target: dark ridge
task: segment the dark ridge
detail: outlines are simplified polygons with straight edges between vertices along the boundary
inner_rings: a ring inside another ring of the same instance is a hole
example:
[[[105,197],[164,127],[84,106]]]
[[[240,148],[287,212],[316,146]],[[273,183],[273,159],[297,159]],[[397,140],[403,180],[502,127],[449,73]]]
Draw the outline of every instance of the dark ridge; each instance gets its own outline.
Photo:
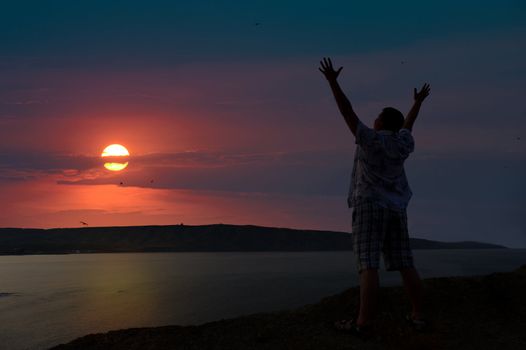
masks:
[[[236,225],[217,224],[196,226],[182,225],[160,226],[128,226],[38,229],[0,228],[0,255],[43,254],[133,252],[200,252],[257,251],[333,251],[352,250],[352,240],[350,234],[343,232],[308,230],[300,230],[285,228],[275,228],[247,225]],[[411,239],[412,249],[473,249],[506,248],[498,245],[475,242],[439,242],[421,239]]]

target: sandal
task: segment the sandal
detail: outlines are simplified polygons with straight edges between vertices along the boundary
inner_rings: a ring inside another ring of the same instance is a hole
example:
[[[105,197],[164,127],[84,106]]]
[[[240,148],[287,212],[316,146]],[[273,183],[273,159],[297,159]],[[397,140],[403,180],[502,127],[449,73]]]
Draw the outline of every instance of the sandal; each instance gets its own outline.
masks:
[[[428,323],[425,319],[421,318],[417,319],[414,319],[411,314],[407,314],[406,316],[406,320],[415,331],[419,331],[419,332],[423,331],[428,328]]]
[[[368,338],[372,335],[371,332],[372,328],[370,325],[366,326],[358,326],[353,319],[347,320],[343,319],[335,322],[334,327],[338,330],[358,337],[364,339]]]

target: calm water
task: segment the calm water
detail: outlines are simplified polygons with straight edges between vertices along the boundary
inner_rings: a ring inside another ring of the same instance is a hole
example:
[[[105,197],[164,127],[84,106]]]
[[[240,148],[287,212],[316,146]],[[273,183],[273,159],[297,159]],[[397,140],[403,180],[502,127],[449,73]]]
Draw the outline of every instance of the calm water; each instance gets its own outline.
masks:
[[[173,324],[190,325],[245,314],[291,308],[315,302],[326,296],[338,293],[358,283],[352,252],[306,252],[294,253],[272,252],[268,253],[151,253],[12,256],[0,256],[0,347],[7,349],[44,349],[86,334],[124,328]],[[526,249],[506,250],[418,250],[414,251],[417,267],[423,277],[484,274],[501,271],[510,271],[526,263]],[[382,271],[382,285],[401,284],[398,274]]]

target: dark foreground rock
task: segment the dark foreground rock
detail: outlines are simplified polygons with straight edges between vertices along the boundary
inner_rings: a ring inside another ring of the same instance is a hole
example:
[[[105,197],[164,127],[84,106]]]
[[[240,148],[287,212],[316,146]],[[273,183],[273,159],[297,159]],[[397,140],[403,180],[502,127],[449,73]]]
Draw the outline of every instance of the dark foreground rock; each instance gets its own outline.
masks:
[[[431,324],[431,329],[423,333],[415,333],[403,322],[403,317],[410,308],[402,287],[382,288],[380,294],[380,310],[374,337],[366,342],[333,329],[333,321],[354,315],[357,308],[359,292],[358,288],[351,288],[337,295],[328,297],[315,304],[306,305],[298,309],[250,315],[193,326],[173,326],[119,330],[101,334],[87,335],[64,345],[55,346],[53,350],[80,349],[197,349],[368,349],[478,349],[526,349],[526,265],[510,273],[497,273],[486,276],[425,279],[424,284],[426,296],[426,308]]]

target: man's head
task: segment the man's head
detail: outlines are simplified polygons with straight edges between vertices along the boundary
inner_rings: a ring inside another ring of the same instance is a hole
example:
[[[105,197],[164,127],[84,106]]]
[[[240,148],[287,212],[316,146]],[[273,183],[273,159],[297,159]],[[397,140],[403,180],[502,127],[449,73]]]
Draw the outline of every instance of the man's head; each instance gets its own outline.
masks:
[[[385,107],[379,115],[374,124],[374,130],[388,130],[397,132],[402,128],[404,121],[404,117],[402,113],[398,110],[394,108],[390,107]]]

